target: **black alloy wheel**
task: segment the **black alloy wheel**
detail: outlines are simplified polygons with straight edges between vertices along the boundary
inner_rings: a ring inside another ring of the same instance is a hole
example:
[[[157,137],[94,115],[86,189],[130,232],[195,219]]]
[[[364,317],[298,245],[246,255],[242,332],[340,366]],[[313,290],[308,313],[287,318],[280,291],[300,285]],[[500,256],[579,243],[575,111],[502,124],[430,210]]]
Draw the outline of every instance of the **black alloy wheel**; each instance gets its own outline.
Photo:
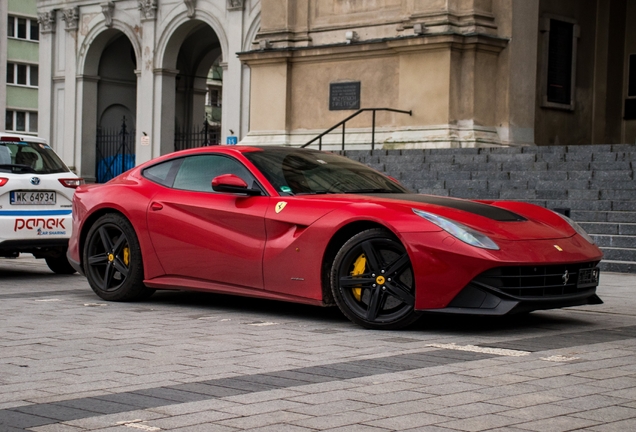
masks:
[[[335,257],[331,272],[331,285],[333,294],[337,304],[343,313],[353,322],[367,328],[378,329],[399,329],[415,322],[421,315],[414,310],[415,302],[415,284],[414,275],[410,259],[404,247],[390,232],[379,228],[364,231],[354,236],[345,243]]]
[[[117,301],[134,301],[149,297],[155,291],[143,285],[143,269],[141,251],[134,229],[128,220],[119,214],[107,214],[98,219],[91,227],[87,235],[83,255],[83,260],[86,276],[93,291],[104,300]]]

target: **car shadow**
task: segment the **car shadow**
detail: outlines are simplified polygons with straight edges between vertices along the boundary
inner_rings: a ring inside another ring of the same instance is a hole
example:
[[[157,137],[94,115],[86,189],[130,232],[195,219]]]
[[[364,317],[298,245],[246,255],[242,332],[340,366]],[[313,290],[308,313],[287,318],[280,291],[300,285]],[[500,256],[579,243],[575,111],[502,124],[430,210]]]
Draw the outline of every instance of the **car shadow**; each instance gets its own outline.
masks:
[[[335,307],[323,307],[262,299],[210,293],[178,291],[158,291],[148,300],[143,303],[149,306],[153,304],[186,306],[193,309],[193,315],[203,317],[212,313],[258,315],[260,320],[277,321],[300,321],[306,325],[330,326],[344,332],[351,328],[357,330],[361,328],[352,323]],[[595,326],[594,322],[585,319],[578,315],[568,314],[562,310],[540,311],[524,314],[498,317],[433,313],[426,313],[414,324],[400,332],[405,334],[430,333],[452,335],[463,335],[472,334],[484,336],[504,336],[508,334],[518,336],[536,335],[546,330],[583,330]]]

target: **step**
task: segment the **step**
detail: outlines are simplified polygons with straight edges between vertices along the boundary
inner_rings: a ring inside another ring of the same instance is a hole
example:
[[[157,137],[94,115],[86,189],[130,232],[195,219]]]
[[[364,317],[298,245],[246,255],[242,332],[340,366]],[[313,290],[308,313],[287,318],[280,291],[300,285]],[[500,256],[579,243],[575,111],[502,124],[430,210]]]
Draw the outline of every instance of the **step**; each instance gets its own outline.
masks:
[[[602,248],[607,247],[617,248],[636,249],[636,236],[615,235],[589,234],[594,240],[597,245]]]
[[[605,222],[578,222],[589,234],[608,235],[629,235],[636,236],[636,223],[627,223]]]
[[[604,259],[615,261],[621,261],[636,262],[636,248],[627,248],[605,247],[600,247],[604,255]]]
[[[604,259],[600,262],[599,267],[602,272],[607,272],[630,273],[636,273],[636,262],[607,260]],[[603,281],[603,276],[601,272],[601,285]]]
[[[614,222],[621,223],[636,224],[636,212],[618,211],[598,211],[576,210],[572,210],[571,215],[572,219],[578,222]]]

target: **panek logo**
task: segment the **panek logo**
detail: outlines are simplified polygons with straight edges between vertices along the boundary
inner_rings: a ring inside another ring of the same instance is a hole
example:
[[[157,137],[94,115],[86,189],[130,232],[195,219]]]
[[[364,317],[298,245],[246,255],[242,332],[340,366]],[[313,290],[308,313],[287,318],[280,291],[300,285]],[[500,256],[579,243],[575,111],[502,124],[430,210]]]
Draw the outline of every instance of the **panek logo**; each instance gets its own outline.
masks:
[[[23,230],[45,229],[49,230],[56,229],[60,229],[65,230],[64,219],[56,218],[50,218],[46,219],[42,218],[31,218],[25,219],[19,218],[15,220],[14,229],[15,232]]]

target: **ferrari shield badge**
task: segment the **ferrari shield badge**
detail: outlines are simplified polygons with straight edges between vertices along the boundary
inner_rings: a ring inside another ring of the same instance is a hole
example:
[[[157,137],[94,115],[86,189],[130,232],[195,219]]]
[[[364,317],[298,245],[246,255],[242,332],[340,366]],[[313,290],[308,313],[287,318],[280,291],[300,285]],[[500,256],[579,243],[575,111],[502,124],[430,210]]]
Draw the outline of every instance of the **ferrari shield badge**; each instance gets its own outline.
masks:
[[[282,202],[278,202],[275,207],[275,211],[277,214],[279,213],[286,207],[287,203],[288,202],[280,201]]]

